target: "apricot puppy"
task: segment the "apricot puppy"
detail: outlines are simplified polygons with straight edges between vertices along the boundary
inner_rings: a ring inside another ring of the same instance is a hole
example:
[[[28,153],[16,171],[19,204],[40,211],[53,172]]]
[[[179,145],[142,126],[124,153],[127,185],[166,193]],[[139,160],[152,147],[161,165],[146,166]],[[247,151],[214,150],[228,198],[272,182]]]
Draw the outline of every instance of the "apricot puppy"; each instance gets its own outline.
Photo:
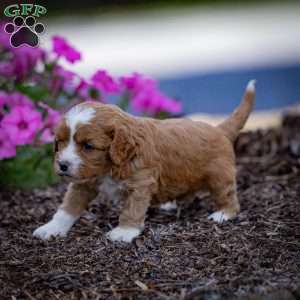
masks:
[[[94,103],[82,103],[72,108],[64,117],[56,129],[54,170],[61,176],[68,177],[71,181],[62,204],[54,215],[51,221],[35,230],[33,235],[46,240],[52,236],[65,236],[92,200],[100,193],[106,193],[113,197],[120,197],[123,202],[123,208],[119,218],[119,225],[107,234],[112,241],[130,242],[142,232],[147,209],[151,205],[164,204],[164,208],[168,208],[168,202],[175,200],[180,201],[204,189],[209,191],[217,209],[209,218],[217,222],[221,222],[234,218],[240,210],[236,189],[236,173],[233,143],[246,121],[253,107],[255,95],[255,81],[249,81],[241,104],[229,118],[216,127],[186,119],[176,119],[158,120],[132,116],[113,105]]]

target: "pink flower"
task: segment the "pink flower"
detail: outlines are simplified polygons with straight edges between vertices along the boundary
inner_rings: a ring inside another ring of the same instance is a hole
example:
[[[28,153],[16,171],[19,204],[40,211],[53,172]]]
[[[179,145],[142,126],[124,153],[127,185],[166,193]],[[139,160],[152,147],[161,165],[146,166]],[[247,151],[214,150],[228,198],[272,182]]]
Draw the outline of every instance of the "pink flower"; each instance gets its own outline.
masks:
[[[0,95],[3,97],[6,97],[6,102],[9,107],[20,106],[24,106],[28,107],[33,108],[34,106],[33,102],[26,96],[18,92],[14,92],[10,94],[2,93],[0,91]]]
[[[72,64],[81,59],[81,55],[80,52],[79,52],[75,49],[71,47],[70,48],[68,51],[66,56],[65,56],[68,61],[72,63]]]
[[[134,74],[128,76],[124,76],[120,78],[121,86],[126,89],[135,94],[142,90],[147,90],[151,89],[152,90],[157,89],[157,85],[155,81],[155,80],[146,77],[138,73],[132,73]]]
[[[71,88],[69,87],[72,87],[73,82],[76,75],[74,72],[67,70],[62,67],[58,65],[57,64],[54,68],[53,73],[54,77],[53,80],[50,81],[51,87],[50,85],[51,90],[54,95],[60,91],[60,89],[67,90]]]
[[[14,67],[14,74],[16,75],[17,79],[21,79],[28,75],[35,67],[39,61],[41,61],[45,56],[45,52],[40,48],[33,48],[26,46],[21,46],[17,48],[14,48],[11,50],[14,55],[13,59],[11,61]]]
[[[6,104],[7,104],[7,93],[0,91],[0,106],[2,106]]]
[[[0,122],[2,118],[2,117],[5,112],[5,108],[7,104],[7,102],[6,93],[0,92]]]
[[[48,115],[45,121],[46,125],[51,128],[54,128],[59,122],[61,118],[61,114],[57,111],[53,109],[49,108],[48,111],[47,109]]]
[[[72,63],[72,64],[81,59],[81,54],[74,48],[63,38],[59,36],[55,36],[52,38],[53,44],[53,52],[57,54],[59,58],[61,56],[65,58],[68,62]]]
[[[25,106],[16,106],[11,110],[9,114],[5,115],[2,121],[2,126],[7,133],[12,143],[16,145],[20,145],[29,144],[33,142],[36,134],[42,126],[42,118],[40,113],[32,108]]]
[[[177,114],[181,112],[182,110],[182,105],[181,103],[170,98],[162,94],[158,94],[157,96],[159,101],[157,108],[158,112],[167,112],[171,114]]]
[[[60,78],[65,82],[68,83],[72,82],[74,78],[77,75],[74,72],[67,70],[62,67],[58,65],[56,65],[54,69],[54,75]]]
[[[108,71],[102,70],[98,70],[91,78],[91,80],[96,88],[98,88],[105,93],[117,93],[119,90],[119,86],[117,82],[106,72]]]
[[[3,92],[0,91],[0,120],[1,120],[4,114],[10,109],[11,109],[16,106],[26,106],[32,108],[34,107],[34,105],[30,99],[26,96],[18,92],[9,93]]]
[[[130,92],[132,98],[130,103],[135,111],[149,114],[154,115],[161,112],[165,112],[173,114],[177,114],[181,112],[182,108],[180,103],[162,94],[158,89],[156,81],[150,78],[149,78],[137,73],[135,73],[129,76],[125,76],[120,78],[121,86]]]
[[[0,160],[10,158],[16,156],[16,148],[9,138],[5,130],[0,126]]]
[[[95,102],[95,100],[99,100],[103,102],[104,101],[103,96],[101,93],[94,85],[82,78],[81,79],[79,83],[75,89],[75,93],[81,97],[79,98],[81,98],[86,101],[90,101]]]
[[[167,108],[165,103],[167,98],[158,92],[159,91],[148,89],[150,90],[147,90],[141,91],[134,96],[131,103],[132,106],[135,111],[149,114],[150,115],[154,115],[158,113],[163,111],[165,112],[169,112],[170,111],[164,109]]]
[[[43,143],[49,143],[53,142],[54,138],[54,129],[56,125],[57,125],[61,118],[61,113],[53,109],[46,104],[42,102],[37,103],[39,106],[47,111],[47,115],[44,121],[44,124],[43,129],[40,136],[40,141]]]
[[[13,76],[14,74],[14,65],[9,61],[2,61],[4,62],[0,62],[0,75],[4,77],[7,77],[8,78]]]
[[[88,97],[88,92],[90,88],[90,85],[89,84],[85,79],[81,78],[79,83],[76,87],[75,89],[75,93],[80,95],[83,99],[84,98]]]
[[[43,130],[40,137],[40,140],[42,144],[51,143],[53,142],[54,138],[54,133],[49,129],[51,128],[47,128]]]
[[[47,114],[47,116],[44,123],[44,126],[47,127],[53,128],[54,127],[57,125],[61,118],[61,116],[60,112],[57,111],[52,108],[46,104],[42,102],[40,102],[38,103],[39,107],[40,107],[46,110]]]

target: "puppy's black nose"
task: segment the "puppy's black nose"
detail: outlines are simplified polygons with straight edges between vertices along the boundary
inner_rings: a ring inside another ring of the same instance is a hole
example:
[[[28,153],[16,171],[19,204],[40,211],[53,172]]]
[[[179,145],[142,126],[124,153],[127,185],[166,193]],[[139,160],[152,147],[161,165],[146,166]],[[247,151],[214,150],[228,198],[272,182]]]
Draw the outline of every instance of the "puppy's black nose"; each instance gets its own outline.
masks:
[[[59,162],[59,166],[61,171],[66,172],[68,169],[68,164],[65,162]]]

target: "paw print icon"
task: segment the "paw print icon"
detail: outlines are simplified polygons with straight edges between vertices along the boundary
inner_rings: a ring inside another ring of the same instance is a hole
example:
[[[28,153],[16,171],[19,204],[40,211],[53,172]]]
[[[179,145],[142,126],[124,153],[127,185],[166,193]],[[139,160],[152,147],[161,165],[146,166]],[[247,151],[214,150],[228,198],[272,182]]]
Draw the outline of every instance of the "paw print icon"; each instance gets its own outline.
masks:
[[[41,23],[36,23],[34,16],[27,16],[25,19],[21,16],[16,16],[11,23],[7,23],[4,28],[6,33],[11,34],[10,39],[11,45],[14,47],[18,47],[22,45],[27,45],[33,47],[38,46],[39,42],[39,34],[43,33],[45,29],[44,25]]]

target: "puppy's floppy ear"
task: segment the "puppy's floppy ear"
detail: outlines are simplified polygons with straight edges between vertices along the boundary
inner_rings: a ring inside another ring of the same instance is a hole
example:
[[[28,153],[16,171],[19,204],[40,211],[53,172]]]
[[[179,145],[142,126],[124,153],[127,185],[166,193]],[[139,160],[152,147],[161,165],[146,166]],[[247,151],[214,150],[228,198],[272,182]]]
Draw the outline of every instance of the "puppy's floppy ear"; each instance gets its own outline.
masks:
[[[124,127],[126,126],[122,126],[118,128],[116,128],[113,132],[113,138],[112,143],[111,143],[109,152],[111,159],[112,160],[114,164],[119,165],[130,160],[134,157],[136,148],[136,144],[133,136],[131,132],[130,133],[130,128]]]

